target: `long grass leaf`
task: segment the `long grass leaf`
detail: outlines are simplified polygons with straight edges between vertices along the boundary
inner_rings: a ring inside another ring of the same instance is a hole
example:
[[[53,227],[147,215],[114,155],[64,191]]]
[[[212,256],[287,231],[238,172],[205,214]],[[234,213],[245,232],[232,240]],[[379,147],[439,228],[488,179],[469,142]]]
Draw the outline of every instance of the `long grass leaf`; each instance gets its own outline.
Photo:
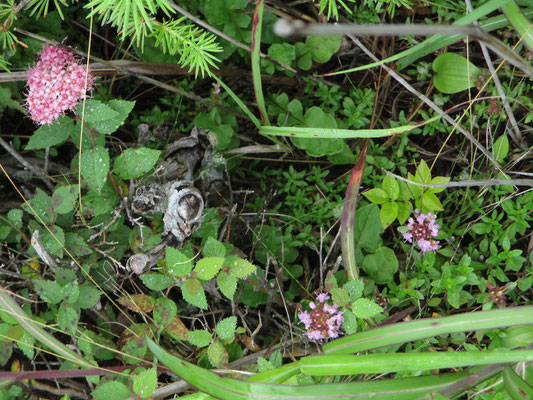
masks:
[[[501,8],[507,18],[511,24],[518,33],[522,39],[524,43],[529,49],[531,51],[533,51],[533,24],[526,16],[522,11],[520,7],[513,1],[507,1]]]
[[[264,4],[264,0],[258,0],[256,6],[254,14],[252,30],[251,57],[252,74],[255,96],[262,120],[264,124],[270,125],[264,99],[262,87],[260,64],[260,50],[261,40],[262,24]]]
[[[533,324],[533,306],[524,306],[522,307],[510,307],[505,309],[474,312],[439,318],[429,318],[381,327],[358,333],[338,339],[323,346],[323,351],[327,354],[351,354],[372,349],[399,344],[411,341],[444,334],[497,328],[513,326]]]

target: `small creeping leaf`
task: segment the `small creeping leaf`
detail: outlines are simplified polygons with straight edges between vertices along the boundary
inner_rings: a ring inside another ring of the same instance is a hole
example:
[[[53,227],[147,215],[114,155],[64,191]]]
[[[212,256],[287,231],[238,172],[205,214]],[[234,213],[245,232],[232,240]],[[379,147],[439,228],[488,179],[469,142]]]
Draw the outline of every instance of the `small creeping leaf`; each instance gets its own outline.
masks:
[[[220,339],[231,341],[234,338],[237,321],[237,316],[233,316],[224,319],[218,323],[216,329],[215,329],[217,334]]]
[[[453,53],[445,53],[438,56],[433,63],[433,68],[435,72],[434,81],[435,87],[440,91],[447,94],[456,93],[467,89],[476,85],[476,80],[481,73],[481,70],[461,55]]]
[[[355,315],[359,318],[367,319],[373,317],[383,311],[382,307],[370,300],[365,298],[361,298],[357,300],[352,304],[352,310]]]
[[[195,267],[195,271],[199,279],[207,281],[214,277],[218,273],[221,268],[225,258],[219,257],[205,257],[198,262]]]
[[[130,396],[131,393],[127,386],[120,382],[116,381],[108,381],[98,386],[92,393],[93,398],[96,400],[120,400]]]
[[[114,163],[114,172],[121,178],[126,180],[138,177],[151,170],[155,165],[162,151],[145,148],[139,148],[137,149],[128,149],[124,151],[124,153],[117,157]]]
[[[133,379],[133,391],[137,394],[142,398],[147,398],[152,396],[155,389],[157,385],[157,378],[156,369],[155,367],[144,371],[137,375]]]
[[[192,331],[187,334],[187,340],[192,344],[198,347],[205,347],[209,345],[211,343],[212,337],[211,333],[206,330],[194,330],[196,331]]]

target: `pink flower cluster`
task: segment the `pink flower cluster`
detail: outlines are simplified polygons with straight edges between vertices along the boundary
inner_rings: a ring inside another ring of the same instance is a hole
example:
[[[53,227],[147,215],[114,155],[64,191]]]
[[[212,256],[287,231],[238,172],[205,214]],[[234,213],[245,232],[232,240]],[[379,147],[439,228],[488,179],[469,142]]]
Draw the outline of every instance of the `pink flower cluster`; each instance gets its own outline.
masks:
[[[316,340],[331,338],[335,338],[339,336],[339,329],[344,319],[343,312],[338,310],[339,305],[335,304],[331,305],[326,302],[331,298],[325,293],[321,293],[317,295],[317,303],[311,301],[309,305],[312,311],[300,311],[298,315],[300,322],[304,323],[309,339]]]
[[[416,220],[411,217],[408,221],[407,232],[403,234],[403,239],[409,243],[417,242],[416,243],[420,248],[423,253],[436,250],[440,247],[439,242],[432,239],[438,235],[439,225],[435,224],[436,216],[431,213],[426,214],[420,214],[416,216]]]
[[[74,109],[79,100],[86,96],[86,89],[91,90],[95,78],[89,73],[86,86],[86,67],[79,62],[72,52],[56,46],[45,46],[38,55],[40,59],[34,67],[29,71],[27,84],[29,88],[27,99],[27,109],[33,121],[41,125],[49,125],[66,111]]]

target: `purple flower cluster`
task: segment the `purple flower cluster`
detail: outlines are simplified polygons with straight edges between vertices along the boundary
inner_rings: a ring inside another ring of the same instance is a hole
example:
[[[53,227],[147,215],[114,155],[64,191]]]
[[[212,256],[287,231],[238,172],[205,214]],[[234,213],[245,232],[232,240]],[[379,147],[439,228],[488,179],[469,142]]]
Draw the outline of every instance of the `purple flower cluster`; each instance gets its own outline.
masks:
[[[440,247],[439,242],[432,239],[438,235],[439,225],[435,224],[436,216],[431,213],[427,214],[420,214],[415,217],[415,219],[409,217],[407,228],[407,232],[403,234],[403,239],[409,243],[415,242],[420,248],[423,253],[436,250]]]
[[[331,298],[325,293],[321,293],[317,295],[317,303],[311,301],[309,305],[312,311],[300,311],[298,315],[300,322],[304,323],[309,339],[316,340],[331,338],[335,338],[339,336],[339,329],[344,319],[343,312],[338,310],[339,306],[336,304],[331,305],[326,301]]]
[[[79,100],[86,96],[86,90],[91,90],[95,78],[89,73],[86,84],[86,67],[79,62],[72,52],[56,46],[45,46],[39,54],[39,61],[28,73],[28,81],[29,91],[27,97],[27,109],[33,121],[41,125],[49,125],[66,111],[74,109]]]

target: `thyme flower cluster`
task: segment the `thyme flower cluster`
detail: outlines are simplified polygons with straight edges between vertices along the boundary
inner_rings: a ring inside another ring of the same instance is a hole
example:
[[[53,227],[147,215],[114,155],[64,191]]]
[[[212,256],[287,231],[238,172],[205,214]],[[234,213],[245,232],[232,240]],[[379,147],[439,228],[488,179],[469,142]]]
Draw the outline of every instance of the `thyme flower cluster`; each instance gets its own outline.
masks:
[[[95,78],[89,73],[86,80],[86,67],[82,65],[72,52],[56,46],[45,46],[42,51],[38,53],[39,60],[34,67],[29,70],[27,83],[29,90],[26,101],[29,114],[33,121],[40,125],[49,125],[67,110],[73,110],[77,103],[86,96],[86,90],[91,90]]]
[[[344,319],[343,312],[338,310],[339,306],[336,304],[331,305],[326,301],[331,298],[325,293],[321,293],[317,295],[317,303],[311,301],[309,305],[312,311],[299,311],[298,316],[301,323],[304,323],[308,339],[317,340],[339,337],[339,329]]]
[[[407,232],[403,234],[403,239],[409,243],[416,243],[423,253],[436,250],[440,247],[438,242],[432,238],[437,236],[439,231],[439,225],[435,224],[436,216],[431,213],[426,214],[418,214],[414,220],[412,217],[409,218],[407,228]]]

